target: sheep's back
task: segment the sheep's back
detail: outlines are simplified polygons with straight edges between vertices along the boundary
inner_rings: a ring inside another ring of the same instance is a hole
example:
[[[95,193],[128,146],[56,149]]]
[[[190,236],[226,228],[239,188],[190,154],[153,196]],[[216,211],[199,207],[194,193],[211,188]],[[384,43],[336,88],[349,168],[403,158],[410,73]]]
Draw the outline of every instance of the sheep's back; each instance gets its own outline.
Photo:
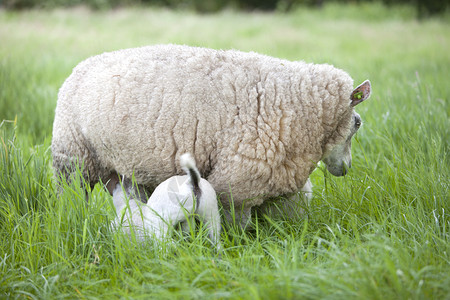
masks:
[[[61,89],[58,102],[57,115],[70,111],[70,118],[64,119],[73,125],[79,127],[83,137],[95,150],[100,163],[106,170],[114,170],[127,176],[134,173],[140,183],[154,186],[172,175],[182,173],[177,163],[180,154],[192,152],[202,175],[207,175],[214,166],[221,149],[227,148],[247,156],[279,163],[286,155],[286,147],[294,146],[292,138],[305,138],[293,133],[292,121],[308,117],[321,119],[320,103],[315,103],[309,95],[312,82],[310,65],[300,62],[291,62],[253,53],[246,53],[235,51],[221,51],[183,46],[165,45],[122,50],[96,56],[88,59],[76,67]],[[305,103],[299,102],[304,97]],[[303,126],[308,126],[305,120]]]

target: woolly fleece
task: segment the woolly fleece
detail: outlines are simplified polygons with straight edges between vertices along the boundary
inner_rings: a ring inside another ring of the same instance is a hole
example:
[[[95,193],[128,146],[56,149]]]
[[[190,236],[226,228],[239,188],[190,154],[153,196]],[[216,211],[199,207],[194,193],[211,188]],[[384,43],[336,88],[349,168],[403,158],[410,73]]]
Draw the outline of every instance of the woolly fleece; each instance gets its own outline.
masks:
[[[85,178],[93,185],[101,178],[104,183],[114,171],[131,178],[133,172],[138,183],[152,189],[171,176],[184,173],[179,164],[179,155],[188,152],[192,153],[201,174],[211,183],[218,194],[231,192],[236,206],[244,202],[247,208],[261,204],[265,198],[297,192],[301,189],[318,162],[337,144],[342,142],[351,125],[353,108],[349,105],[354,82],[347,73],[330,65],[288,61],[259,54],[230,50],[224,51],[176,45],[158,45],[106,53],[89,58],[78,65],[64,83],[59,92],[54,124],[52,146],[54,172],[67,175],[76,159],[82,161]],[[225,208],[229,208],[229,197],[220,197]]]

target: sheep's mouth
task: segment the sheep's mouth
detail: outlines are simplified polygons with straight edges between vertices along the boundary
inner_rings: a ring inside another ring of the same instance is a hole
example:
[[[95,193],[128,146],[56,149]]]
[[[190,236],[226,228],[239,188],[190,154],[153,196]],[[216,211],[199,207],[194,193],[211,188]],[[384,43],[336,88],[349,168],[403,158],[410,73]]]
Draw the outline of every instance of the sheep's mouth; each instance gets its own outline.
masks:
[[[345,164],[344,163],[342,167],[335,167],[331,168],[327,166],[328,171],[333,175],[338,177],[343,176],[344,176],[348,173],[349,169],[349,167],[345,166]]]
[[[333,175],[338,177],[346,175],[351,167],[351,163],[350,161],[347,165],[345,162],[338,163],[334,161],[331,159],[324,159],[323,161],[326,165],[327,166],[327,170]]]

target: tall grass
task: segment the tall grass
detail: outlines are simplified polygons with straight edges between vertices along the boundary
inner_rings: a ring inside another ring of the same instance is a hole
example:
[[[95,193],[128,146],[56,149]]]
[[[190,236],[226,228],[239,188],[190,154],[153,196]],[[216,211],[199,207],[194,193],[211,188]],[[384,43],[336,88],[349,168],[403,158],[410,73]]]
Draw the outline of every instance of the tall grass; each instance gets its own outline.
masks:
[[[447,20],[434,20],[418,23],[407,9],[387,10],[375,4],[371,6],[328,6],[323,10],[302,10],[287,14],[245,14],[226,12],[216,15],[199,16],[191,13],[133,9],[94,13],[80,8],[75,10],[33,11],[18,13],[0,12],[0,118],[5,120],[0,127],[0,297],[41,299],[64,298],[197,298],[284,299],[288,298],[371,299],[450,299],[449,142],[449,97],[450,32]],[[374,93],[371,100],[356,108],[365,122],[353,143],[353,169],[343,178],[332,177],[321,165],[312,175],[314,197],[303,213],[288,217],[254,215],[251,229],[244,231],[235,224],[224,222],[222,236],[224,250],[220,259],[210,246],[205,229],[201,226],[187,235],[176,230],[172,242],[160,247],[149,241],[143,244],[111,229],[110,223],[114,215],[110,197],[98,186],[88,192],[90,201],[86,203],[79,176],[59,188],[53,180],[50,149],[51,129],[58,88],[77,63],[87,56],[115,49],[165,42],[256,51],[279,57],[333,64],[348,71],[358,83],[367,78],[371,79]]]

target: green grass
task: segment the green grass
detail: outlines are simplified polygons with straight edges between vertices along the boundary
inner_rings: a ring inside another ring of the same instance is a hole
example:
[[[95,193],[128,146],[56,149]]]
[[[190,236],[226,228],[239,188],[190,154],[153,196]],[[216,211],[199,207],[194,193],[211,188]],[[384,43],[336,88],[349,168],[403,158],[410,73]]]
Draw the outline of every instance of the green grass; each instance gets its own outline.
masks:
[[[406,7],[390,9],[375,4],[362,6],[327,5],[324,10],[300,10],[286,15],[261,13],[245,14],[228,11],[215,15],[200,15],[156,9],[130,9],[94,13],[84,9],[44,11],[0,12],[0,120],[5,119],[0,128],[0,298],[163,298],[323,299],[450,299],[450,235],[449,168],[450,30],[448,17],[420,22],[413,19],[414,11]],[[353,144],[353,168],[345,178],[335,178],[320,168],[313,173],[314,197],[305,214],[290,218],[257,216],[253,218],[253,229],[246,231],[225,222],[221,238],[225,249],[220,260],[211,248],[204,227],[185,236],[176,231],[173,245],[136,244],[121,233],[113,232],[108,224],[114,215],[110,198],[99,186],[89,192],[91,202],[86,206],[84,193],[76,182],[64,185],[60,195],[52,177],[50,148],[52,125],[58,89],[76,64],[86,57],[106,51],[157,43],[178,43],[216,48],[255,51],[282,58],[332,64],[349,72],[358,84],[368,78],[373,84],[373,98],[356,108],[365,122]]]

